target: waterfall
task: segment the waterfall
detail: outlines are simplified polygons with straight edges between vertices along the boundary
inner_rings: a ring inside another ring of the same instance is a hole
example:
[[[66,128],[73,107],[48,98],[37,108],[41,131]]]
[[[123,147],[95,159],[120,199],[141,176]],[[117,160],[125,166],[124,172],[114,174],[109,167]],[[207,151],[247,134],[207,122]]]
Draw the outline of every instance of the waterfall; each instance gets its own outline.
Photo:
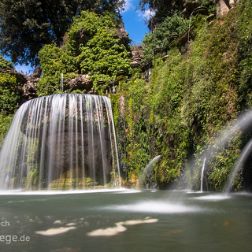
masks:
[[[191,159],[189,163],[189,167],[192,171],[192,168],[195,164],[197,159],[204,160],[205,156],[207,158],[207,162],[209,165],[213,161],[217,154],[225,149],[233,138],[239,134],[244,133],[247,131],[250,131],[252,120],[252,109],[242,114],[236,119],[234,120],[220,132],[212,143],[205,147],[203,151],[200,156],[196,156],[196,158]],[[226,191],[230,191],[235,175],[239,172],[240,168],[243,164],[243,156],[245,156],[244,159],[247,158],[249,148],[252,148],[252,143],[247,143],[249,144],[245,147],[240,159],[230,173],[234,174],[229,176],[228,183],[224,190]],[[203,176],[207,171],[209,167],[205,167],[203,162],[203,166],[195,169],[194,174],[191,175],[192,179],[195,175],[201,175],[201,189],[202,191]],[[203,172],[203,167],[204,167],[204,171]]]
[[[208,160],[208,163],[210,163],[219,151],[223,150],[226,146],[231,140],[235,136],[240,132],[244,132],[248,129],[249,129],[252,122],[252,109],[241,115],[222,131],[220,133],[216,138],[214,142],[206,148],[206,150],[202,153],[202,157],[206,156]]]
[[[0,152],[0,185],[1,189],[25,189],[29,190],[66,189],[81,189],[100,186],[120,186],[120,175],[117,146],[111,104],[109,98],[101,96],[73,94],[61,94],[48,96],[34,99],[23,104],[16,113],[9,131],[5,139]]]
[[[203,189],[204,185],[204,175],[206,164],[206,158],[204,158],[201,171],[201,180],[200,191],[203,192],[204,191],[204,187]]]
[[[240,157],[235,164],[235,165],[231,173],[228,178],[228,180],[225,186],[224,191],[227,193],[229,193],[231,190],[235,180],[235,178],[238,173],[243,167],[244,163],[247,159],[250,154],[251,154],[252,146],[252,140],[250,140],[246,145],[242,151]]]
[[[154,165],[161,159],[162,155],[157,155],[159,156],[156,156],[151,160],[149,162],[145,167],[142,172],[142,173],[139,178],[139,182],[142,187],[145,182],[150,183],[150,179],[152,174]]]

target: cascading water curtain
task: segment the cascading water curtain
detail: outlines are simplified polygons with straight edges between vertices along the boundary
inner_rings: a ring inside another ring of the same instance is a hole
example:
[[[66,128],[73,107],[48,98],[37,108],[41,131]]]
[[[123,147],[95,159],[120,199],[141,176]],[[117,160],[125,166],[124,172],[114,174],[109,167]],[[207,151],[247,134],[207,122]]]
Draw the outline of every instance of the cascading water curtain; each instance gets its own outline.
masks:
[[[107,97],[92,95],[66,94],[42,97],[32,100],[22,105],[17,112],[14,118],[13,122],[1,148],[0,157],[0,185],[2,189],[25,189],[29,190],[58,189],[82,189],[91,187],[106,186],[120,186],[120,174],[116,138],[112,110],[110,101]]]

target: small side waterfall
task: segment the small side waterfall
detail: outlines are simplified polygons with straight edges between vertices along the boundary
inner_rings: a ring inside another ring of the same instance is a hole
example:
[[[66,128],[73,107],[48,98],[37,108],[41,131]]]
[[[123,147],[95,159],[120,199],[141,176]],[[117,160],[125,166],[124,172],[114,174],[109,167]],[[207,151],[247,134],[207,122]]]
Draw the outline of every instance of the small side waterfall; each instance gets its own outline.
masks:
[[[206,164],[205,157],[209,165],[213,161],[217,154],[225,149],[233,138],[239,134],[242,134],[248,131],[251,131],[252,115],[252,109],[240,115],[236,120],[235,120],[230,123],[224,130],[220,132],[213,142],[207,146],[200,156],[196,156],[196,158],[190,159],[189,166],[191,173],[188,177],[190,177],[191,181],[190,188],[198,182],[193,178],[198,178],[200,175],[200,191],[203,191],[203,184],[204,176],[209,168]],[[228,179],[228,181],[224,189],[225,192],[229,192],[231,189],[235,178],[237,174],[243,165],[249,154],[252,149],[252,140],[247,143],[247,144],[244,148],[239,159],[236,163],[234,168],[232,170],[231,174]],[[195,166],[196,160],[204,160],[202,166]],[[193,169],[194,166],[197,169]]]
[[[228,180],[225,186],[224,190],[227,194],[228,193],[231,191],[233,184],[235,180],[235,178],[238,173],[243,167],[244,163],[247,159],[250,154],[251,154],[252,148],[252,140],[250,140],[246,145],[242,151],[240,158],[239,158],[235,164],[235,166],[228,178]]]
[[[62,189],[82,189],[87,187],[106,186],[120,186],[120,174],[115,131],[110,100],[106,97],[91,95],[63,94],[65,95],[55,95],[38,98],[27,102],[20,107],[15,116],[12,124],[3,144],[0,154],[0,185],[1,189],[25,189],[29,190]]]
[[[252,121],[252,110],[249,111],[241,115],[222,131],[220,133],[216,138],[214,142],[206,148],[206,150],[202,153],[202,157],[207,157],[208,163],[210,163],[216,155],[219,152],[225,148],[226,146],[231,140],[235,136],[240,132],[243,132],[250,128]]]
[[[143,171],[140,177],[139,178],[139,182],[141,186],[143,186],[145,182],[151,182],[149,181],[152,174],[152,171],[155,164],[161,159],[162,155],[157,155],[159,156],[156,156],[151,160],[150,161],[143,170]]]
[[[204,177],[206,165],[206,158],[204,158],[201,171],[201,180],[200,191],[203,192],[204,190]]]

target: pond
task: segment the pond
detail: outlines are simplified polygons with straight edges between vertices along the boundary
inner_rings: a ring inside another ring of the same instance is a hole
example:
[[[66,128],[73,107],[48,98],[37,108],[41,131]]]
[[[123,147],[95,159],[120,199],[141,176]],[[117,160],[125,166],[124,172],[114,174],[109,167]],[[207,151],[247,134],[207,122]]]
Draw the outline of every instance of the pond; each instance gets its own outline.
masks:
[[[14,251],[59,252],[102,251],[128,252],[133,251],[217,251],[252,251],[251,239],[252,235],[252,195],[246,193],[232,194],[231,195],[173,191],[142,191],[121,189],[123,190],[92,191],[82,192],[78,191],[66,194],[58,193],[36,193],[30,194],[26,193],[0,194],[0,228],[1,232],[0,239],[0,247],[3,252]]]

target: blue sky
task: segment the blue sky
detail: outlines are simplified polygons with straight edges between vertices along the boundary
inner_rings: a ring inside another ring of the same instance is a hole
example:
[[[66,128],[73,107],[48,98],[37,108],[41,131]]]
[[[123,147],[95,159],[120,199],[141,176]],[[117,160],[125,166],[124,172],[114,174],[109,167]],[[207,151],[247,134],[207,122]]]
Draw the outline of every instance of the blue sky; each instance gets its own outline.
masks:
[[[126,0],[125,9],[126,10],[122,11],[122,15],[125,27],[132,41],[132,44],[140,44],[142,41],[145,34],[148,33],[147,21],[149,16],[151,13],[147,11],[143,13],[140,9],[139,4],[139,0]]]
[[[152,13],[148,10],[144,12],[141,11],[139,5],[139,0],[125,0],[125,3],[124,10],[121,12],[125,27],[126,31],[128,32],[129,36],[132,41],[132,45],[140,45],[146,33],[148,33],[147,21],[149,17]],[[22,72],[27,74],[31,74],[33,72],[33,68],[31,66],[21,65],[16,65],[15,67],[18,72]]]

